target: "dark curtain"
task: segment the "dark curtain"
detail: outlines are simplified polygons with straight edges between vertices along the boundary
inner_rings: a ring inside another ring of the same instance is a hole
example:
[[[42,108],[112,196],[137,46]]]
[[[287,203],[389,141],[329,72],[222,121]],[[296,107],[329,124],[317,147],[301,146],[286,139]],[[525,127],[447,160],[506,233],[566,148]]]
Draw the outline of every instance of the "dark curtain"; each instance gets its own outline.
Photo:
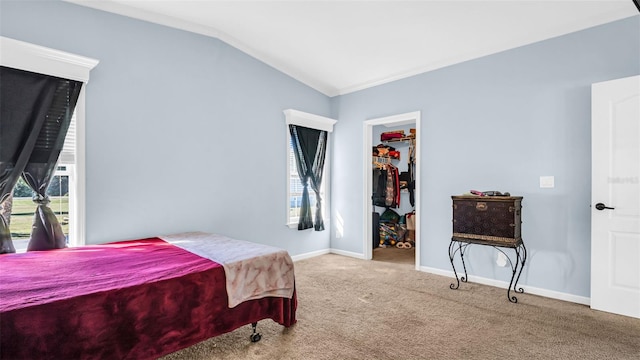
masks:
[[[322,218],[320,188],[322,181],[323,171],[326,151],[327,131],[318,130],[294,125],[289,125],[291,140],[296,159],[297,168],[303,188],[300,218],[299,216],[298,230],[303,230],[313,227],[316,231],[320,231],[324,230],[324,223]],[[311,217],[311,213],[308,186],[310,186],[315,193],[316,199],[316,205],[315,224]]]
[[[33,199],[37,206],[28,250],[44,250],[65,247],[66,241],[60,225],[52,211],[47,205],[49,201],[46,192],[56,165],[82,85],[80,82],[0,66],[0,202],[4,201],[13,189],[20,175],[36,193]],[[5,219],[0,222],[0,238],[2,246],[0,253],[15,252]]]

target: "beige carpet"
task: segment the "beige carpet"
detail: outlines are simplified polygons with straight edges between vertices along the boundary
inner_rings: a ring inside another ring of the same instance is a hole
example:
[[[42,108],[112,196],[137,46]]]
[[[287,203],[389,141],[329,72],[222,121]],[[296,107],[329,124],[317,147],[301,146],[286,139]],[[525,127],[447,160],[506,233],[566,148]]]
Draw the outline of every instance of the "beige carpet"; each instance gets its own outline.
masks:
[[[245,326],[231,333],[216,337],[169,355],[163,359],[305,359],[604,359],[640,359],[640,320],[591,310],[586,306],[526,294],[518,294],[519,304],[508,303],[505,289],[470,283],[463,284],[459,290],[448,289],[452,279],[413,270],[413,261],[394,263],[379,261],[406,257],[407,253],[375,251],[373,261],[365,261],[337,255],[325,255],[294,263],[299,303],[297,324],[287,330],[270,320],[261,321],[257,327],[264,337],[257,343],[249,342],[250,326]]]

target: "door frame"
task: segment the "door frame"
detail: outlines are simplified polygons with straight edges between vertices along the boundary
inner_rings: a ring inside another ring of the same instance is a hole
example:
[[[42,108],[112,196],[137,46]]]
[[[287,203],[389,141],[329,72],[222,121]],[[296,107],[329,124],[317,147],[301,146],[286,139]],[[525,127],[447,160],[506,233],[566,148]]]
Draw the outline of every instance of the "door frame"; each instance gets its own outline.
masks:
[[[363,179],[364,183],[363,190],[363,205],[362,205],[364,221],[363,235],[363,247],[364,259],[369,260],[373,259],[372,236],[372,217],[373,207],[371,199],[372,195],[372,174],[371,151],[373,144],[373,127],[378,125],[393,126],[405,125],[415,123],[416,131],[416,141],[415,139],[416,153],[415,190],[414,189],[415,206],[414,206],[417,216],[415,232],[415,269],[420,270],[420,220],[421,216],[420,207],[420,179],[421,171],[420,152],[421,147],[420,143],[421,137],[421,111],[412,112],[367,120],[363,124]]]

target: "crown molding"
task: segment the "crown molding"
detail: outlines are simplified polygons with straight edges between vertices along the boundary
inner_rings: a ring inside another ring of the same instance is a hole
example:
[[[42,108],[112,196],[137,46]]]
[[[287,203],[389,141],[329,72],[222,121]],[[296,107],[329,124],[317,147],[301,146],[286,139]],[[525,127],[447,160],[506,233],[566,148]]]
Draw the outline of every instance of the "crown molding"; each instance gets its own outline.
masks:
[[[628,9],[616,8],[588,19],[578,20],[567,19],[562,25],[551,28],[547,26],[541,26],[539,31],[530,33],[525,37],[514,38],[494,46],[477,51],[463,53],[444,60],[367,81],[339,87],[330,85],[307,74],[301,69],[255,49],[230,35],[213,27],[179,19],[171,16],[152,12],[121,3],[110,1],[71,0],[62,0],[70,3],[116,14],[210,37],[216,38],[296,80],[329,97],[344,95],[417,75],[478,58],[557,37],[632,16],[637,16],[637,14],[629,15]],[[627,4],[631,9],[634,5]]]
[[[302,83],[327,96],[332,97],[339,94],[339,89],[327,85],[319,82],[311,77],[307,76],[301,71],[290,66],[266,54],[256,50],[230,35],[215,28],[183,20],[177,18],[140,9],[120,3],[109,1],[69,0],[62,1],[82,6],[111,13],[173,28],[218,39],[231,46]]]
[[[435,63],[428,64],[423,66],[359,84],[356,84],[339,89],[335,95],[344,95],[414,76],[471,60],[476,59],[551,39],[566,35],[627,18],[633,17],[639,15],[635,15],[622,14],[618,11],[610,11],[609,13],[603,14],[581,21],[573,21],[569,20],[564,25],[553,28],[542,27],[540,32],[531,33],[525,38],[521,37],[513,39],[479,51],[469,52]]]

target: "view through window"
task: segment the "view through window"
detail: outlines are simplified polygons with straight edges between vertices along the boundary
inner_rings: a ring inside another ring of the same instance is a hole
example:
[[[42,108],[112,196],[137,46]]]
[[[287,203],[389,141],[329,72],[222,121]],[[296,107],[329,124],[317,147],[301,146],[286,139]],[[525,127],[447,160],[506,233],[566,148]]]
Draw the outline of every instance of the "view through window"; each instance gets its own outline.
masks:
[[[292,143],[290,141],[289,148],[289,182],[290,186],[289,197],[289,224],[297,225],[301,209],[303,188],[297,168],[295,156]],[[315,194],[309,186],[309,197],[312,214],[315,218],[316,206],[316,201]],[[321,199],[324,195],[324,183],[321,186]]]
[[[56,216],[69,243],[70,225],[70,205],[73,198],[75,161],[75,138],[76,118],[75,113],[71,121],[59,159],[57,168],[47,190],[50,201],[49,206]],[[32,200],[34,193],[21,177],[14,187],[12,197],[4,202],[2,209],[2,214],[8,222],[14,246],[17,252],[25,252],[31,235],[31,230],[37,206]]]
[[[78,98],[62,151],[58,160],[56,172],[48,190],[51,210],[55,212],[64,232],[68,246],[85,246],[85,146],[84,135],[85,111],[85,85]],[[61,51],[0,36],[0,48],[6,53],[12,55],[0,57],[1,66],[88,83],[90,72],[98,64],[99,60]],[[4,216],[10,222],[9,227],[17,251],[24,251],[30,235],[36,205],[28,194],[25,198],[16,196],[14,204],[9,204],[11,216]],[[17,225],[22,222],[16,219],[20,217],[26,218],[26,227]],[[0,204],[0,213],[6,208],[5,204]]]

